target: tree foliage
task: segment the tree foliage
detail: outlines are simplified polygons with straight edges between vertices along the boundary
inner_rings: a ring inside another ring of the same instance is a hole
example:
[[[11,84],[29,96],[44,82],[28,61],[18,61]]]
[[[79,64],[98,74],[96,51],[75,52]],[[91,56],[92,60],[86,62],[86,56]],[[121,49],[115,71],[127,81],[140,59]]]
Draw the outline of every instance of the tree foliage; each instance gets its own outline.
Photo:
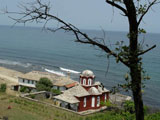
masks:
[[[50,79],[43,77],[45,78],[42,78],[38,81],[36,85],[36,89],[39,91],[50,91],[52,87],[52,81],[51,83]]]

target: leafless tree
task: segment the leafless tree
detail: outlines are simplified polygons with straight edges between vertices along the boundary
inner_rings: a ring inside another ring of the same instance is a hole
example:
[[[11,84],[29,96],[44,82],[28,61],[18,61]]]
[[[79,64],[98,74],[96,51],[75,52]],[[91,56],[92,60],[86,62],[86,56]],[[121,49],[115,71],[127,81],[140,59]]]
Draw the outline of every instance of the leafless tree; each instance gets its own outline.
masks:
[[[43,3],[41,0],[36,0],[34,3],[30,4],[21,5],[21,7],[23,11],[18,13],[16,11],[16,14],[20,14],[22,16],[19,18],[11,18],[17,22],[15,23],[23,23],[32,22],[36,21],[37,23],[40,22],[44,22],[44,28],[48,21],[53,20],[57,21],[61,24],[58,28],[54,29],[50,28],[45,28],[48,30],[54,32],[58,30],[64,30],[68,32],[72,32],[76,38],[75,42],[77,42],[85,44],[89,44],[95,46],[99,48],[106,53],[111,56],[113,56],[116,58],[117,62],[119,61],[129,68],[130,72],[129,72],[131,80],[126,84],[121,86],[123,87],[130,88],[132,92],[135,106],[136,118],[136,120],[144,120],[143,104],[142,95],[142,70],[143,72],[142,64],[142,60],[141,55],[142,55],[156,47],[156,44],[151,47],[145,50],[140,49],[139,46],[138,38],[139,34],[144,33],[146,33],[144,29],[140,28],[140,25],[144,17],[151,8],[154,5],[159,3],[159,0],[106,0],[106,4],[108,4],[116,8],[122,12],[122,15],[128,18],[129,29],[128,36],[129,44],[128,46],[124,45],[122,45],[118,51],[119,52],[114,52],[116,51],[110,49],[108,45],[106,44],[105,43],[104,39],[97,38],[93,38],[88,35],[82,31],[72,24],[66,22],[55,15],[50,13],[50,4]],[[15,13],[13,12],[8,12],[6,9],[5,13]]]

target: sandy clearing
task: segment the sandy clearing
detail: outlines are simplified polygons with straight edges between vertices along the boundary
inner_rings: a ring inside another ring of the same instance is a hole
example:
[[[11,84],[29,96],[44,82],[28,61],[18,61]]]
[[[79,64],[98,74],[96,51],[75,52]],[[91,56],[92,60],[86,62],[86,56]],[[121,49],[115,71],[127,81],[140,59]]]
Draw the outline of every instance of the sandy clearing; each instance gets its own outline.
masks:
[[[14,84],[18,83],[18,76],[22,75],[24,73],[19,72],[15,70],[7,69],[9,68],[0,67],[0,83]]]

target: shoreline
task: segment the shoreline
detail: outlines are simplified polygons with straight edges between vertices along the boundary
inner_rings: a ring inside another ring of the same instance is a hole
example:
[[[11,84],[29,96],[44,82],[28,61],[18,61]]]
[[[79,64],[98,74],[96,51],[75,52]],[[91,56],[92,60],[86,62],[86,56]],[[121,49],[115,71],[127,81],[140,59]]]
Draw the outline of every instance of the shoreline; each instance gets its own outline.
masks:
[[[10,90],[10,87],[13,85],[18,84],[18,77],[23,75],[26,74],[13,69],[5,67],[1,67],[0,65],[0,84],[5,83],[6,83],[8,87],[7,92],[7,93],[11,94],[9,93],[14,93],[14,91]],[[149,105],[147,105],[150,110],[154,112],[156,112],[160,111],[160,108],[158,107],[152,106],[148,104]]]

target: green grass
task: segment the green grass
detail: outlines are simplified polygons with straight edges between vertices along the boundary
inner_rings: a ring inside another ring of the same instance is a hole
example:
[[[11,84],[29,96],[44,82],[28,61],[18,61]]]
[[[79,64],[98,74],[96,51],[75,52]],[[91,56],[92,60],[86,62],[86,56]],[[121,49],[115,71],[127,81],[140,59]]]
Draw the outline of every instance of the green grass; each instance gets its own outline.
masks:
[[[135,114],[132,114],[128,112],[120,111],[106,111],[104,112],[96,113],[93,115],[86,116],[85,120],[136,120],[135,118]],[[145,119],[143,120],[160,120],[160,112],[156,112],[158,113],[151,114],[147,114],[145,115]]]
[[[78,115],[71,112],[68,112],[54,107],[46,106],[46,105],[31,101],[25,99],[7,95],[4,93],[0,93],[0,117],[6,116],[10,119],[8,120],[135,120],[135,118],[134,114],[130,114],[129,112],[119,111],[107,111],[96,113],[83,117]],[[145,120],[160,120],[160,113],[156,113],[152,114],[148,114],[145,116]],[[8,109],[8,106],[11,106],[11,109]]]
[[[20,98],[6,95],[7,94],[0,94],[0,117],[6,116],[10,119],[8,120],[81,120],[85,119],[76,114],[69,112],[56,108],[47,106],[43,104],[38,103],[23,99],[24,98]],[[11,109],[7,109],[9,105],[10,107],[11,105]]]
[[[25,111],[20,108],[20,106],[15,103],[11,102],[14,101],[15,97],[9,96],[4,94],[0,94],[0,117],[6,116],[10,119],[8,120],[44,120],[42,117],[37,114],[34,114],[28,111]],[[8,109],[8,106],[11,106],[11,109]]]

